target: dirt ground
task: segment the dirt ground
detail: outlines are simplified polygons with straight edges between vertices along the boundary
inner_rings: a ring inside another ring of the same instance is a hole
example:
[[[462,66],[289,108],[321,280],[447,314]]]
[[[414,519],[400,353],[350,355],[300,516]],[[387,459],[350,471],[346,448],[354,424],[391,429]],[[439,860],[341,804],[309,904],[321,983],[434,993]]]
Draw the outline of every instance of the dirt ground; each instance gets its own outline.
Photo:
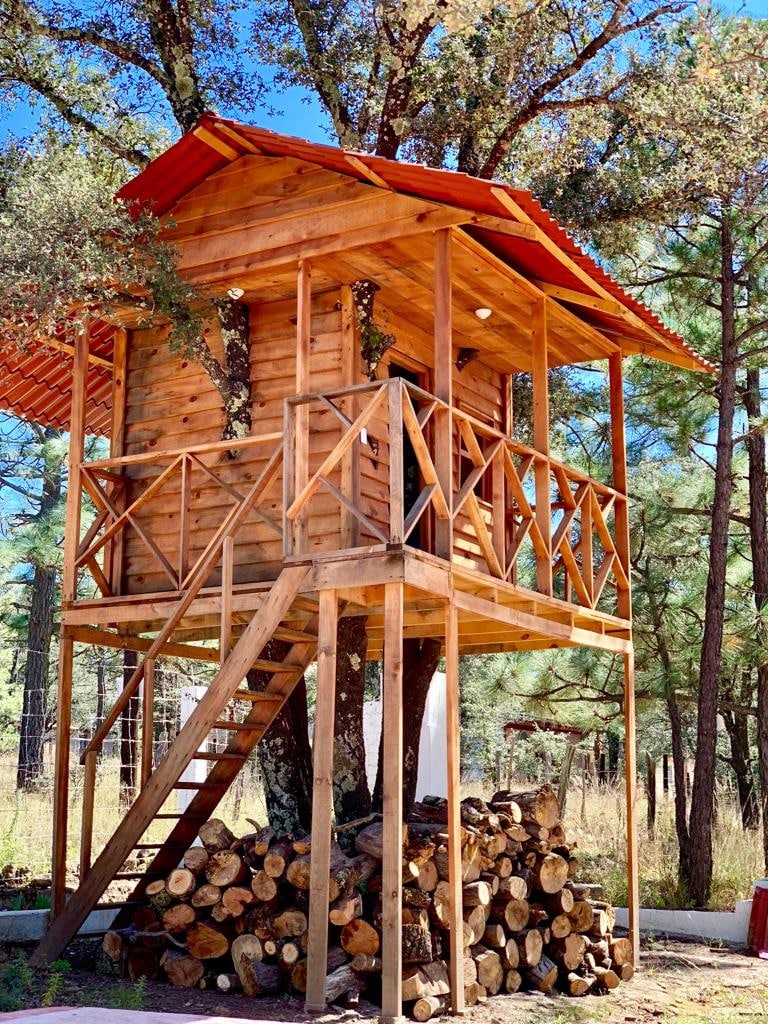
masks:
[[[682,1024],[750,1024],[768,1021],[768,962],[733,951],[699,944],[658,940],[645,943],[640,968],[633,981],[606,995],[577,999],[525,993],[498,996],[467,1010],[466,1019],[473,1024],[522,1024],[534,1020],[538,1024],[630,1024],[662,1024],[673,1021]],[[74,944],[67,954],[67,966],[58,963],[49,973],[29,972],[18,949],[7,948],[0,953],[0,1009],[7,1011],[41,1005],[87,1005],[228,1016],[249,1019],[340,1024],[375,1016],[378,1008],[362,1001],[358,1011],[338,1009],[322,1017],[307,1017],[301,1000],[287,996],[276,999],[253,999],[205,991],[174,988],[165,983],[121,983],[94,941]]]

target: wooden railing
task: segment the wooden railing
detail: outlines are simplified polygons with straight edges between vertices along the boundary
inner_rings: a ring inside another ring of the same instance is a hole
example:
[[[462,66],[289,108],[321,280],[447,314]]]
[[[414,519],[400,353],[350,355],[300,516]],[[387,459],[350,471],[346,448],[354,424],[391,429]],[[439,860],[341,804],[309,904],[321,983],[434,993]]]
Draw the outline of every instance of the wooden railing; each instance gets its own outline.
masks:
[[[432,526],[420,531],[417,547],[435,554],[436,524],[448,524],[452,561],[473,561],[461,552],[469,545],[477,550],[476,567],[497,579],[530,588],[594,610],[609,588],[615,591],[617,611],[622,616],[629,590],[628,550],[626,540],[626,496],[577,470],[514,440],[462,410],[450,407],[423,390],[398,378],[339,390],[286,399],[285,464],[295,471],[284,474],[284,543],[286,556],[299,556],[308,552],[304,523],[311,517],[313,500],[320,491],[329,494],[358,525],[358,546],[408,544],[420,522]],[[307,460],[294,457],[302,440],[297,413],[301,408],[306,432],[312,433],[317,412],[331,412],[340,422],[340,437],[312,473]],[[385,439],[389,496],[384,506],[366,497],[360,485],[360,474],[344,473],[349,459],[382,463]],[[450,416],[451,460],[436,458],[433,423],[440,416]],[[419,490],[406,506],[404,490],[404,444],[407,440],[418,468]],[[437,465],[450,465],[449,479],[441,478]],[[356,480],[355,488],[341,486],[344,480]],[[352,401],[357,406],[353,413],[343,407]]]

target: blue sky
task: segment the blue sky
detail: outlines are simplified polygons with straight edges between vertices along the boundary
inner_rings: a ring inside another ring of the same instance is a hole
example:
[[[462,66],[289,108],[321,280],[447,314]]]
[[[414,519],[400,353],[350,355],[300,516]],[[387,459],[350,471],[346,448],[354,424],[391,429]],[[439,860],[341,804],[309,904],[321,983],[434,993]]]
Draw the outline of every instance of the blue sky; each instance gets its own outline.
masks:
[[[257,108],[247,120],[265,127],[317,141],[327,141],[329,137],[329,120],[314,95],[304,90],[293,89],[288,92],[270,95],[270,102],[278,111],[272,112],[263,108]],[[37,120],[37,113],[24,104],[20,104],[11,111],[0,111],[0,144],[11,134],[23,137],[33,131]],[[724,0],[719,5],[722,9],[759,18],[768,18],[768,0]],[[262,73],[270,74],[268,69],[261,68]],[[224,115],[232,112],[221,110]]]

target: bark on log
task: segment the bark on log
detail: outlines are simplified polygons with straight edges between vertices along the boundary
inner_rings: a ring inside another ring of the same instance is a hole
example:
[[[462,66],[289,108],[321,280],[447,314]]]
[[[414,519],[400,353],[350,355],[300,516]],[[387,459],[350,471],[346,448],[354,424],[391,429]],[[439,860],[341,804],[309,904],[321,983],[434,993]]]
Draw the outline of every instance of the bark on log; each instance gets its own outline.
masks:
[[[229,850],[236,838],[221,819],[210,819],[201,826],[198,832],[198,837],[209,854]]]
[[[235,885],[244,880],[247,874],[247,868],[241,857],[235,852],[228,850],[222,850],[211,854],[205,869],[205,877],[210,884],[217,885],[223,888],[230,885]]]
[[[536,964],[525,971],[525,977],[526,983],[542,992],[547,993],[553,989],[557,979],[558,972],[556,964],[546,955],[542,955]]]

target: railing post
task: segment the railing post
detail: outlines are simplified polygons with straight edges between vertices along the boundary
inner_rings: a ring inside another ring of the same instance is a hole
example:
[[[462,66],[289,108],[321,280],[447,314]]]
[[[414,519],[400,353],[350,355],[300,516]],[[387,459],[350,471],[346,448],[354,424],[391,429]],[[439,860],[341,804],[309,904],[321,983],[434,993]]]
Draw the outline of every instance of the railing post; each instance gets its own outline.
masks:
[[[389,438],[389,489],[390,493],[389,524],[390,543],[394,545],[402,545],[404,536],[404,475],[403,452],[403,428],[402,405],[404,398],[404,385],[400,379],[396,378],[389,381],[387,385],[388,426]]]
[[[189,458],[184,454],[181,463],[181,480],[180,503],[178,572],[180,590],[187,577],[189,566],[189,530],[191,477],[191,464]]]
[[[123,456],[125,443],[125,417],[127,386],[127,349],[128,335],[125,329],[117,328],[114,335],[113,354],[112,418],[110,436],[110,457]],[[122,593],[122,583],[124,552],[124,537],[121,531],[112,538],[104,556],[104,571],[113,595],[117,596]],[[115,487],[112,492],[118,512],[122,512],[127,504],[125,486]]]
[[[232,605],[234,561],[234,540],[231,535],[224,538],[222,553],[221,598],[220,637],[219,655],[220,663],[224,663],[230,651],[232,634]]]
[[[434,268],[434,376],[435,394],[447,407],[435,410],[434,417],[435,468],[450,514],[448,519],[435,518],[435,554],[450,561],[453,553],[453,453],[452,392],[453,367],[452,348],[452,295],[451,262],[452,233],[450,228],[435,231]]]
[[[296,481],[294,469],[296,442],[297,406],[286,399],[284,403],[282,475],[283,491],[283,557],[288,558],[294,553],[295,547],[294,521],[288,515],[288,510],[296,496]]]
[[[142,735],[141,758],[141,790],[145,787],[151,778],[153,767],[154,743],[154,703],[155,673],[156,663],[154,658],[146,658],[144,665],[144,674],[142,688]]]
[[[542,298],[534,308],[532,339],[533,438],[533,446],[540,455],[535,461],[534,470],[536,505],[536,522],[547,552],[537,555],[537,589],[543,594],[552,596],[551,515],[551,497],[549,451],[549,435],[548,348],[547,313],[546,299]]]
[[[629,515],[627,495],[626,438],[623,386],[622,354],[619,350],[609,356],[609,376],[612,460],[612,477],[614,489],[620,493],[621,499],[616,501],[614,508],[615,534],[615,543],[617,554],[628,580],[630,579],[630,558]],[[630,621],[632,613],[631,589],[617,589],[617,613],[621,617]]]
[[[345,387],[359,384],[361,375],[360,371],[361,357],[354,302],[351,286],[343,285],[340,290],[341,310],[342,372],[342,382]],[[358,504],[360,495],[360,445],[357,441],[343,456],[341,468],[341,492],[354,504]],[[360,526],[356,517],[346,507],[341,508],[341,548],[353,548],[359,544],[360,534]],[[351,395],[344,403],[345,412],[352,421],[356,419],[359,409],[357,395]]]
[[[303,258],[298,265],[297,294],[296,394],[301,395],[308,394],[310,387],[311,304],[311,263]],[[295,411],[296,429],[293,464],[295,493],[300,494],[309,479],[309,405],[303,404],[297,406]],[[308,538],[306,512],[303,510],[298,513],[294,522],[294,543],[298,554],[305,554]],[[290,471],[284,466],[284,472]]]
[[[84,772],[80,853],[80,881],[82,882],[90,870],[92,854],[93,825],[95,798],[95,789],[98,754],[95,750],[86,754]]]

